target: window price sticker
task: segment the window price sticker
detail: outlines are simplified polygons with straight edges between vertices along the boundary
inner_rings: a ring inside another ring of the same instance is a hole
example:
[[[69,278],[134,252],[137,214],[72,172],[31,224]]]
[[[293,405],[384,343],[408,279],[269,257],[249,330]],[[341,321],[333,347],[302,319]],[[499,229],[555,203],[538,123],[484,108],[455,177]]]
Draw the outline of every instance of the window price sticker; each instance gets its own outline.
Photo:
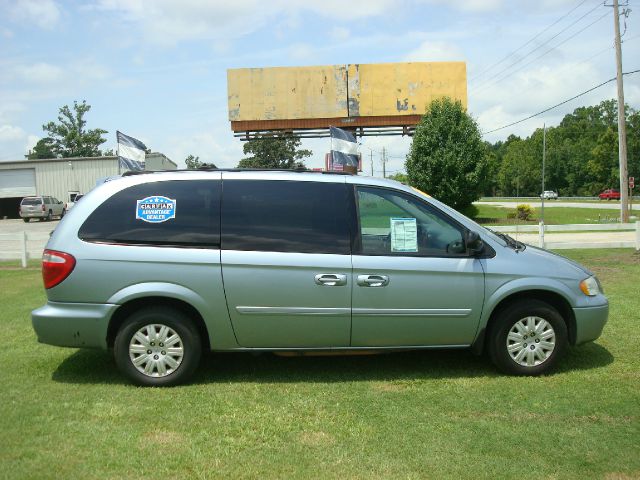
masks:
[[[390,218],[391,242],[391,252],[418,252],[417,235],[417,223],[415,218]]]

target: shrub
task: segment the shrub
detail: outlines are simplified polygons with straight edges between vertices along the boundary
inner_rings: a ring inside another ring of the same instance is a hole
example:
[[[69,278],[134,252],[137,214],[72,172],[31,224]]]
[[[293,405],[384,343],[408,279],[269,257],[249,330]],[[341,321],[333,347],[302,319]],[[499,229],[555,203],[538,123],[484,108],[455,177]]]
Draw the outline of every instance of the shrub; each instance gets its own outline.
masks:
[[[527,204],[521,204],[517,205],[515,215],[517,219],[526,221],[533,220],[533,215],[535,214],[535,210],[531,206]]]

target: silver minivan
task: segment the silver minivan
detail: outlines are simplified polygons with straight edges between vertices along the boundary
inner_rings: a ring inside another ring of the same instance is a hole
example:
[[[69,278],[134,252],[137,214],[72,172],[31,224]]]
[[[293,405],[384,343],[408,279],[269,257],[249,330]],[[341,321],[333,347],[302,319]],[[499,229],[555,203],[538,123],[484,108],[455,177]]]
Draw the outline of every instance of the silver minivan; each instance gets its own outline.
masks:
[[[151,173],[128,176],[97,187],[72,209],[52,234],[43,256],[43,275],[48,302],[32,312],[32,322],[40,342],[62,346],[113,349],[117,365],[134,382],[144,385],[171,385],[184,381],[195,371],[203,351],[337,351],[469,348],[479,355],[486,350],[499,369],[513,375],[539,375],[556,365],[567,347],[598,339],[608,318],[608,303],[596,278],[588,269],[559,255],[515,241],[511,237],[489,231],[444,204],[412,188],[390,180],[316,172],[213,170]]]

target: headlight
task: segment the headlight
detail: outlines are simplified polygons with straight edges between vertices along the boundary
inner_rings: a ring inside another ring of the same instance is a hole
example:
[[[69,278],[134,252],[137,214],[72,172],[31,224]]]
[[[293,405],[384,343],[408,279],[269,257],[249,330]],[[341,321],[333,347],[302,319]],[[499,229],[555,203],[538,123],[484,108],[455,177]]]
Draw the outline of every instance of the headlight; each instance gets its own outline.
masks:
[[[580,282],[580,288],[583,293],[588,296],[594,296],[602,292],[600,285],[596,277],[592,276]]]

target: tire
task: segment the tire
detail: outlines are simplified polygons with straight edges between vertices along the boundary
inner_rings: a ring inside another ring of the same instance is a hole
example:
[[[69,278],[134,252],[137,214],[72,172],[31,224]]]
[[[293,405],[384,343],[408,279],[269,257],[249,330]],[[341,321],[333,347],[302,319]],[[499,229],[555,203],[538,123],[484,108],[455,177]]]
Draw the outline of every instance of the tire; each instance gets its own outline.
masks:
[[[537,300],[524,300],[508,307],[499,314],[489,331],[488,348],[490,356],[494,364],[503,372],[514,375],[533,376],[546,373],[553,369],[566,350],[568,337],[566,323],[556,309],[544,302]]]
[[[61,219],[65,216],[66,212],[66,211],[67,210],[63,209],[60,215],[60,219]]]
[[[189,316],[178,310],[165,307],[148,307],[133,313],[123,324],[117,334],[114,344],[114,356],[118,368],[135,383],[142,386],[172,386],[186,381],[194,372],[198,366],[202,352],[201,339],[197,329]],[[170,339],[177,335],[178,339],[165,346],[160,339]],[[155,342],[150,339],[155,333]],[[133,364],[136,359],[139,366]],[[173,349],[173,354],[168,350]]]
[[[52,214],[51,210],[49,210],[46,217],[45,216],[45,221],[50,222],[52,218]]]
[[[29,218],[23,218],[23,220],[26,224],[27,223],[29,222]]]

